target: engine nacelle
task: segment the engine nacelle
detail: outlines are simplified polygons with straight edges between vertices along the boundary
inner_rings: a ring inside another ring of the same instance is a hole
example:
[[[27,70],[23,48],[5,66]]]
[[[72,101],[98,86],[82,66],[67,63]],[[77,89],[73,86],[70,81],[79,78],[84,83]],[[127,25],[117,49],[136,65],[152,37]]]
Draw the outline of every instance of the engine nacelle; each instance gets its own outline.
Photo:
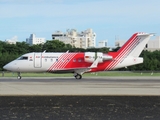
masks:
[[[97,58],[99,58],[98,63],[101,63],[106,60],[111,60],[112,58],[112,56],[106,55],[100,52],[85,52],[84,58],[85,62],[93,63]]]

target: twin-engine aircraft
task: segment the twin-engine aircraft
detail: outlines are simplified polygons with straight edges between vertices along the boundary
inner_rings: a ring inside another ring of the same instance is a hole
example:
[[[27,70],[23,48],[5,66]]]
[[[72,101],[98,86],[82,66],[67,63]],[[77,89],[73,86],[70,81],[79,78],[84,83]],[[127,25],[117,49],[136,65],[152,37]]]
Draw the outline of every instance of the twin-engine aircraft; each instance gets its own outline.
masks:
[[[61,73],[73,73],[75,78],[77,79],[81,79],[83,74],[87,72],[92,72],[105,71],[112,70],[138,64],[143,63],[143,58],[139,57],[140,54],[144,48],[150,38],[153,34],[145,33],[140,32],[142,33],[137,33],[133,34],[129,40],[116,52],[100,53],[102,52],[68,52],[68,51],[64,53],[54,52],[38,52],[28,53],[23,55],[17,59],[13,61],[12,61],[3,67],[5,69],[9,71],[16,72],[18,73],[18,79],[22,79],[20,73],[23,72],[40,72]]]

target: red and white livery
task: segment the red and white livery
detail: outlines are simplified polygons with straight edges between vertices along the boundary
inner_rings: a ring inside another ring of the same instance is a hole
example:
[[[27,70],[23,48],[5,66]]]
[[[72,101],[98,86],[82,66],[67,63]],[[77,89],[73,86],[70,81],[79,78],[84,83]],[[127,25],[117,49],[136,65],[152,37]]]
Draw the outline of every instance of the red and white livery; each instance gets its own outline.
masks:
[[[106,53],[96,52],[68,52],[68,51],[64,53],[56,52],[41,52],[43,53],[38,52],[28,53],[23,55],[17,59],[9,63],[3,67],[4,69],[18,73],[18,78],[21,79],[20,73],[23,72],[40,72],[61,73],[73,73],[75,78],[77,79],[81,79],[83,74],[87,72],[94,72],[111,70],[125,67],[138,64],[143,63],[143,58],[139,56],[142,51],[150,38],[153,34],[145,33],[136,33],[131,36],[131,38],[116,52],[110,52]]]

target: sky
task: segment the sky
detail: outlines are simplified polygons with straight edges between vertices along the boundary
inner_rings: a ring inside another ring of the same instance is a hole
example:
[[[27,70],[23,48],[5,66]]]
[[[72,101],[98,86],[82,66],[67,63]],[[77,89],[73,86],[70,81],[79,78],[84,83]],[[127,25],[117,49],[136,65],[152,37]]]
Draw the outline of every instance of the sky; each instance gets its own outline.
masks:
[[[24,41],[33,33],[38,37],[46,38],[46,40],[52,40],[51,34],[58,30],[64,32],[68,29],[75,29],[79,32],[83,31],[90,28],[96,33],[96,42],[103,40],[108,40],[108,46],[114,46],[116,40],[128,40],[134,32],[139,32],[156,33],[156,36],[160,36],[160,0],[100,0],[0,0],[0,40],[4,40],[9,39],[17,35],[19,42]]]

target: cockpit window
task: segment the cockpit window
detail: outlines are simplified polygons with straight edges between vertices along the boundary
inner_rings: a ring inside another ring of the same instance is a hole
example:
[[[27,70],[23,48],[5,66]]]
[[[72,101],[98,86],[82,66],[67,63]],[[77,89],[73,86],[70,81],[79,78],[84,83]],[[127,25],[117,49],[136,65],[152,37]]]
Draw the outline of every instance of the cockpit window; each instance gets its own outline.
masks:
[[[17,59],[19,60],[28,60],[28,57],[26,56],[21,56],[21,57]]]

